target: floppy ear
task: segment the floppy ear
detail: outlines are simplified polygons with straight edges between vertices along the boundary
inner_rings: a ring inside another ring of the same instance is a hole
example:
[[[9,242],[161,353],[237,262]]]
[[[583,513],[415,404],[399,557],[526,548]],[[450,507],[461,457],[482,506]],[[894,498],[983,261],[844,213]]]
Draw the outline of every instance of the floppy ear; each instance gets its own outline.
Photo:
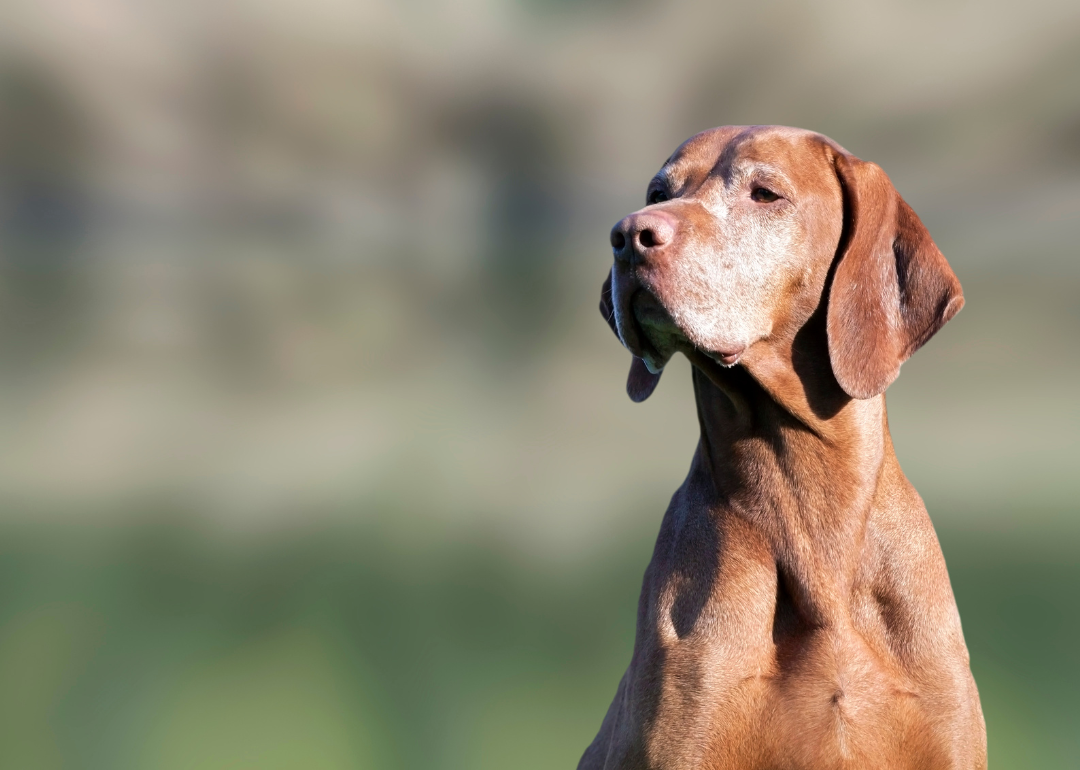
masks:
[[[659,381],[661,373],[654,374],[648,370],[643,359],[633,355],[626,386],[629,397],[635,402],[642,402],[651,395]],[[602,287],[600,306],[600,311],[616,336],[619,337],[616,323],[611,291],[611,276],[610,271]]]
[[[844,192],[845,232],[829,293],[827,313],[828,348],[833,372],[842,389],[853,398],[864,399],[883,393],[898,375],[901,364],[961,309],[964,303],[960,283],[914,211],[902,200],[882,168],[846,154],[837,154],[835,165]]]

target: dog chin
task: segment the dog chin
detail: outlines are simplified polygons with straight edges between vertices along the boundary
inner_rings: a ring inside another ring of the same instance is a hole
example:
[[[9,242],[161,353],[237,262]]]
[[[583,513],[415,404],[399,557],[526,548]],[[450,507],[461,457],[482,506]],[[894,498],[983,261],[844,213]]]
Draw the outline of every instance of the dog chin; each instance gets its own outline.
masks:
[[[631,309],[642,350],[634,353],[643,359],[650,372],[657,375],[663,369],[677,351],[689,344],[686,336],[652,294],[643,290],[636,293],[631,302]]]
[[[643,351],[635,354],[642,358],[651,372],[657,375],[677,352],[682,352],[695,361],[695,355],[702,355],[725,368],[731,368],[739,364],[746,349],[747,345],[731,343],[696,345],[687,334],[673,322],[661,324],[650,323],[635,317],[639,338]]]
[[[653,330],[634,319],[633,323],[634,329],[632,335],[624,333],[624,344],[631,353],[643,360],[648,370],[653,374],[659,374],[677,351],[677,348],[669,344],[669,338],[665,335],[656,335]]]

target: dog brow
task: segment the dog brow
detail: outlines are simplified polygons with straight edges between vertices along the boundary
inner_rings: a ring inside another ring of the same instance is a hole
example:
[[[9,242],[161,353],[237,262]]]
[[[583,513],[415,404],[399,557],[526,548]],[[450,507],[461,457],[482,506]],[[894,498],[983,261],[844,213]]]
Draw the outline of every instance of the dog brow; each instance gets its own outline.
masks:
[[[716,175],[724,180],[725,184],[729,183],[733,168],[742,146],[752,139],[755,134],[759,133],[762,127],[758,126],[750,126],[745,128],[729,140],[724,146],[716,162],[710,171],[710,175]]]

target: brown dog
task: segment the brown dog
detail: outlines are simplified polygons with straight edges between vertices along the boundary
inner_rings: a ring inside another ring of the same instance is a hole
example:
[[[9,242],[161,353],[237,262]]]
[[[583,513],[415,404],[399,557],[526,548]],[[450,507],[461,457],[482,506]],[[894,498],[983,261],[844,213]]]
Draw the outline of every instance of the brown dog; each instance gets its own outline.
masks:
[[[640,402],[652,392],[667,361],[680,350],[691,360],[701,435],[687,479],[670,501],[642,587],[633,657],[595,740],[585,752],[578,770],[640,768],[760,770],[808,770],[820,768],[986,768],[985,727],[945,563],[923,503],[900,469],[888,432],[884,393],[903,363],[963,306],[960,284],[923,226],[878,166],[857,159],[822,135],[783,127],[722,127],[694,136],[678,149],[648,186],[646,207],[620,221],[610,234],[615,258],[600,307],[625,346],[634,354],[628,382],[630,398]]]

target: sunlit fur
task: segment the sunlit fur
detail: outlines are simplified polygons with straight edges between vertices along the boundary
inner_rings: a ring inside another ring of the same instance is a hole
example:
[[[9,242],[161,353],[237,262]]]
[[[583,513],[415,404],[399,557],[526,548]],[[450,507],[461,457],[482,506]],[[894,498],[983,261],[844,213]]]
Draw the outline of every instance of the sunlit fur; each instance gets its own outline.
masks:
[[[985,727],[945,563],[926,509],[900,468],[889,436],[884,392],[904,361],[964,304],[958,280],[920,222],[879,167],[859,160],[817,133],[774,127],[724,127],[692,137],[665,165],[659,179],[670,198],[621,219],[612,234],[615,262],[602,292],[601,311],[634,356],[627,391],[636,402],[647,398],[659,380],[658,370],[678,350],[690,358],[701,437],[685,480],[670,501],[642,584],[633,655],[597,735],[578,765],[586,770],[986,770]],[[756,202],[750,195],[759,182],[782,197]]]

